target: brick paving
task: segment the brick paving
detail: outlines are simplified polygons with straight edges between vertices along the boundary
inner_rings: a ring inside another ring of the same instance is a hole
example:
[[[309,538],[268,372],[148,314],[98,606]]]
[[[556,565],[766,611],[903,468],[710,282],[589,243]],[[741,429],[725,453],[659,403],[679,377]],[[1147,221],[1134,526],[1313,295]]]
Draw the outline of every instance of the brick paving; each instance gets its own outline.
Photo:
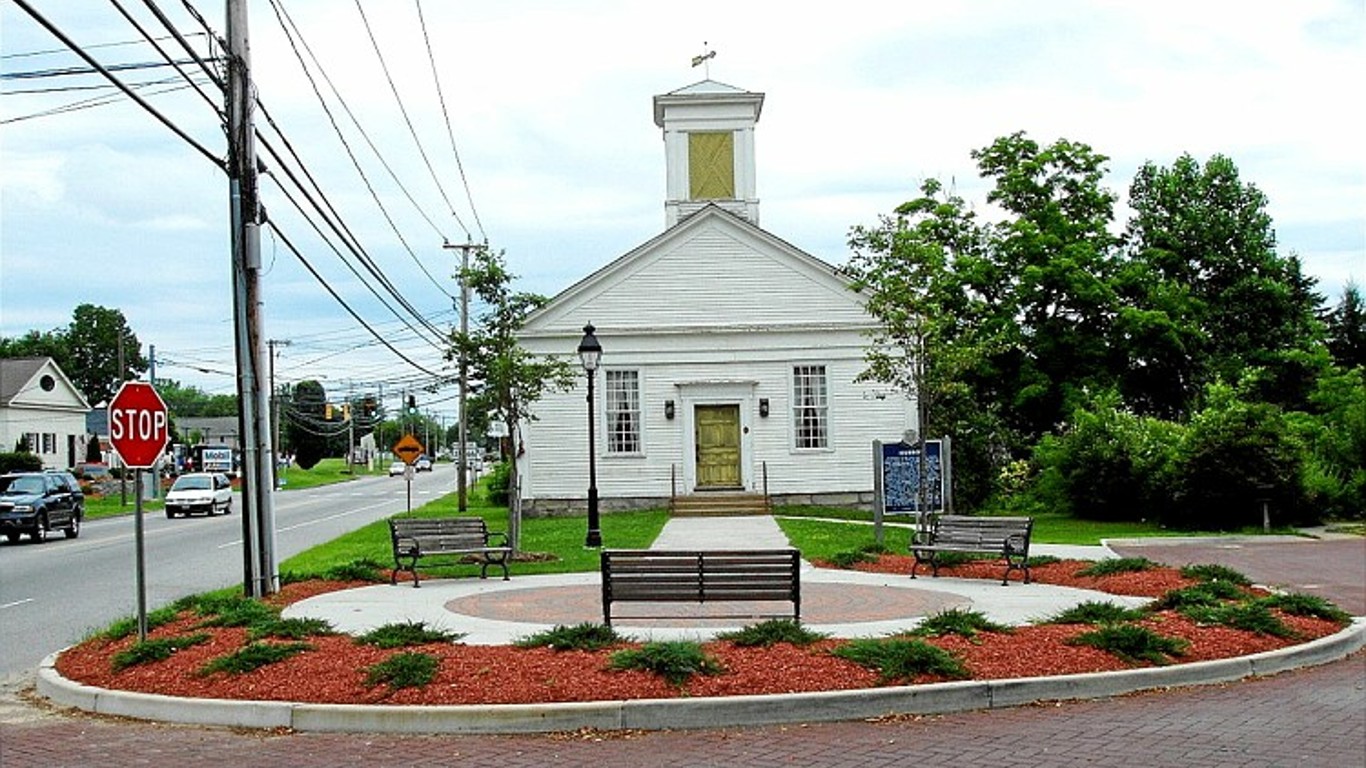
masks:
[[[26,703],[11,690],[0,695],[0,768],[58,768],[64,766],[235,766],[337,767],[386,765],[425,766],[490,763],[508,766],[642,766],[902,766],[906,765],[1057,766],[1257,766],[1366,766],[1366,651],[1331,664],[1233,684],[1153,692],[1103,700],[1035,705],[1011,709],[881,721],[690,731],[514,736],[422,736],[261,732],[148,723],[53,711]],[[1165,549],[1119,547],[1117,551],[1172,563],[1223,562],[1264,583],[1306,586],[1360,616],[1366,607],[1352,602],[1366,593],[1366,580],[1357,575],[1366,564],[1366,541],[1226,546],[1167,544]]]

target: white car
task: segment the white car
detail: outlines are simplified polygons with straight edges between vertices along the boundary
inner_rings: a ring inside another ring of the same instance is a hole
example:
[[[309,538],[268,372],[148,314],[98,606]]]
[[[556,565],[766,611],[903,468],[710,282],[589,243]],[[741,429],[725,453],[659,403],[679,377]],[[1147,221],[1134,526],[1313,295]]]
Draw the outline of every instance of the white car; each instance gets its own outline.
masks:
[[[220,511],[224,514],[230,513],[232,505],[232,488],[230,479],[223,473],[189,473],[178,476],[165,496],[165,513],[168,518],[200,512],[212,516]]]
[[[407,466],[403,461],[395,461],[389,466],[388,473],[390,477],[397,476],[401,476],[405,473]]]

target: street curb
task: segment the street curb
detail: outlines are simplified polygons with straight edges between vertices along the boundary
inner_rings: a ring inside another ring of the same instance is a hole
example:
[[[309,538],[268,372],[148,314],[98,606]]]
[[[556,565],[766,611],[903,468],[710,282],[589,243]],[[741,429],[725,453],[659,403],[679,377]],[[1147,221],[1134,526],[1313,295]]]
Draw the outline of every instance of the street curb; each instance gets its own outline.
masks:
[[[660,699],[526,705],[452,706],[390,706],[195,699],[94,688],[63,678],[54,667],[61,650],[46,657],[38,669],[37,692],[55,704],[91,712],[159,722],[230,727],[324,732],[501,734],[624,729],[663,730],[858,720],[897,714],[937,714],[1011,707],[1043,701],[1103,698],[1147,690],[1232,682],[1340,660],[1366,646],[1366,617],[1358,617],[1346,628],[1333,635],[1289,648],[1236,658],[1112,672],[999,680],[954,682],[849,691],[682,699]]]

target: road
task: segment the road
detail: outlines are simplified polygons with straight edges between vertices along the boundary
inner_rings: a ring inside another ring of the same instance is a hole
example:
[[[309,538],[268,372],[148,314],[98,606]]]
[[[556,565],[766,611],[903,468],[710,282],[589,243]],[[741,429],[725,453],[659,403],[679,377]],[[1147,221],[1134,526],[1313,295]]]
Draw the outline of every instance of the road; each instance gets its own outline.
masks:
[[[0,681],[31,672],[47,654],[72,644],[121,617],[135,615],[137,606],[134,518],[130,515],[86,522],[77,540],[52,535],[44,544],[34,544],[26,537],[16,544],[0,543],[0,650]],[[243,583],[241,497],[236,495],[231,515],[167,519],[160,511],[144,515],[145,571],[149,611],[187,595]],[[275,497],[276,549],[279,560],[407,508],[408,493],[403,478],[374,477],[306,490],[278,492]],[[455,466],[441,463],[433,472],[416,473],[412,486],[413,507],[456,490]]]

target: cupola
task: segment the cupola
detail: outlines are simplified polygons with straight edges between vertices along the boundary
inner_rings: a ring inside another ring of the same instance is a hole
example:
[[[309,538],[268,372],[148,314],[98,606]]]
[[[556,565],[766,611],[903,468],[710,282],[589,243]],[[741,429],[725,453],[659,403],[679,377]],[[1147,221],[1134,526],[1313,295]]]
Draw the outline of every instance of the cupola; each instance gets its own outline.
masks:
[[[759,225],[759,210],[756,190],[754,129],[760,117],[764,95],[707,79],[672,92],[654,97],[654,121],[663,130],[666,158],[666,227],[670,227],[708,204],[715,204],[755,224]]]

